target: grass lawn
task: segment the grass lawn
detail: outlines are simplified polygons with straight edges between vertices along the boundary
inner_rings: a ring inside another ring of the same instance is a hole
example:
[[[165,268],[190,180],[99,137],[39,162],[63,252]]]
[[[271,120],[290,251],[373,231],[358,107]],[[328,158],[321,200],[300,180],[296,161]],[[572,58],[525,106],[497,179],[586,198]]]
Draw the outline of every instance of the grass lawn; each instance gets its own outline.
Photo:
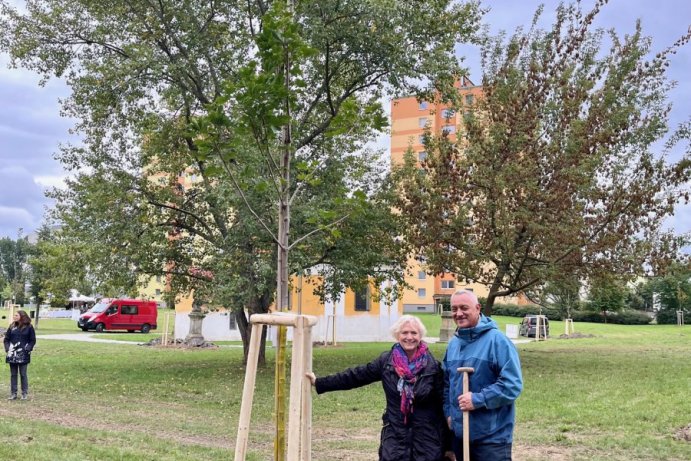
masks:
[[[244,373],[240,348],[188,350],[40,339],[29,370],[32,400],[0,403],[0,459],[47,460],[232,460]],[[691,460],[691,443],[674,440],[674,433],[691,422],[691,326],[625,326],[578,323],[575,330],[595,337],[519,344],[526,390],[518,400],[514,460]],[[375,460],[384,401],[379,383],[357,390],[314,396],[313,460],[317,461],[338,460]],[[273,351],[268,350],[269,365],[258,374],[248,460],[272,459]],[[371,360],[391,344],[366,343],[314,348],[314,371],[320,376]],[[67,330],[67,325],[43,320],[38,335]],[[441,359],[445,344],[432,344],[432,351]],[[8,387],[9,369],[0,375],[0,386]],[[552,332],[555,337],[564,329],[552,321]],[[500,324],[517,323],[519,319],[497,318]],[[109,334],[142,338],[142,334]],[[431,324],[429,336],[438,336]]]

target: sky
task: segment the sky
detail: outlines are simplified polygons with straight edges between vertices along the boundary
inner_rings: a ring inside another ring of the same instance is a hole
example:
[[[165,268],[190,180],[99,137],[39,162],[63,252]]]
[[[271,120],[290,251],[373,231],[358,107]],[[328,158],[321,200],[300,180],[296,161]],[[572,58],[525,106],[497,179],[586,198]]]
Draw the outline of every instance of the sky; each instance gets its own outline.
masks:
[[[66,173],[54,157],[61,144],[79,142],[78,138],[68,133],[75,121],[61,117],[59,100],[69,96],[70,91],[63,81],[54,78],[41,87],[37,75],[21,69],[8,69],[9,57],[0,53],[0,135],[0,237],[16,238],[20,230],[25,235],[35,231],[43,222],[45,210],[53,204],[43,195],[48,187],[61,186]],[[644,33],[652,37],[654,51],[665,48],[686,32],[691,24],[691,4],[686,0],[610,0],[610,4],[605,6],[596,22],[597,26],[616,29],[620,34],[632,32],[637,18],[641,18]],[[504,30],[510,32],[519,26],[529,26],[536,8],[540,3],[545,3],[544,26],[551,24],[555,7],[560,2],[553,0],[484,0],[483,5],[491,9],[483,19],[493,32]],[[671,116],[672,127],[691,117],[691,45],[687,45],[673,57],[668,76],[679,84],[670,94],[674,104]],[[675,215],[667,220],[666,225],[678,233],[691,232],[691,206],[678,206]],[[470,78],[477,83],[480,79],[480,69],[477,49],[462,45],[458,50],[465,58],[464,64],[470,71]],[[378,144],[388,148],[388,137],[379,139]],[[593,0],[583,0],[587,9],[593,4]],[[672,158],[680,156],[682,151],[673,152]],[[22,3],[16,0],[10,3]]]

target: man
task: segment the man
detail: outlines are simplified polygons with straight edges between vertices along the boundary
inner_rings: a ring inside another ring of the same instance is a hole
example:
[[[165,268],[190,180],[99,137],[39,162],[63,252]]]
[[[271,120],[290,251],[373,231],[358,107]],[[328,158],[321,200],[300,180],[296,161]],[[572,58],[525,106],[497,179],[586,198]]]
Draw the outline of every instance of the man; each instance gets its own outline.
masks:
[[[513,343],[499,331],[495,322],[481,314],[481,307],[474,293],[465,289],[454,293],[451,298],[451,307],[454,320],[458,328],[454,336],[449,342],[442,366],[444,371],[444,414],[454,435],[453,446],[457,460],[462,460],[463,449],[462,444],[463,425],[462,411],[470,411],[470,459],[476,461],[510,461],[515,417],[515,401],[522,389],[522,378],[519,358]],[[462,375],[456,372],[458,367],[470,367],[475,370],[469,377],[469,392],[463,394]]]

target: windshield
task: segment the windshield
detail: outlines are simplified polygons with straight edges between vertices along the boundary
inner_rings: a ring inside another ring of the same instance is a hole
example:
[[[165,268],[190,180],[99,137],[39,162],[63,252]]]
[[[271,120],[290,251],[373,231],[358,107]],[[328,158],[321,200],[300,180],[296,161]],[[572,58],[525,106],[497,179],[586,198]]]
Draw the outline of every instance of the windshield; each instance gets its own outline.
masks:
[[[99,313],[103,312],[109,307],[111,303],[109,302],[100,302],[96,304],[87,312],[95,313]]]

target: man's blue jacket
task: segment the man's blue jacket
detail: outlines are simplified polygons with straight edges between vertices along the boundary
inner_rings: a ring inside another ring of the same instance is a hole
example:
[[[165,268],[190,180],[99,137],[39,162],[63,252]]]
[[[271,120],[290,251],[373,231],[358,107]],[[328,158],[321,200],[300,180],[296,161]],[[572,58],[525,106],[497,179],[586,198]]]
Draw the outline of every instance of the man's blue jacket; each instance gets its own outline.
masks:
[[[469,378],[469,385],[475,410],[470,412],[470,441],[478,443],[512,443],[515,414],[515,401],[522,389],[522,379],[520,362],[515,346],[504,334],[499,331],[495,322],[482,314],[478,323],[474,328],[458,329],[454,337],[449,342],[442,366],[444,373],[444,414],[452,419],[452,431],[461,439],[463,431],[462,413],[458,403],[458,397],[462,392],[462,375],[456,372],[458,367],[473,367],[474,371]]]

